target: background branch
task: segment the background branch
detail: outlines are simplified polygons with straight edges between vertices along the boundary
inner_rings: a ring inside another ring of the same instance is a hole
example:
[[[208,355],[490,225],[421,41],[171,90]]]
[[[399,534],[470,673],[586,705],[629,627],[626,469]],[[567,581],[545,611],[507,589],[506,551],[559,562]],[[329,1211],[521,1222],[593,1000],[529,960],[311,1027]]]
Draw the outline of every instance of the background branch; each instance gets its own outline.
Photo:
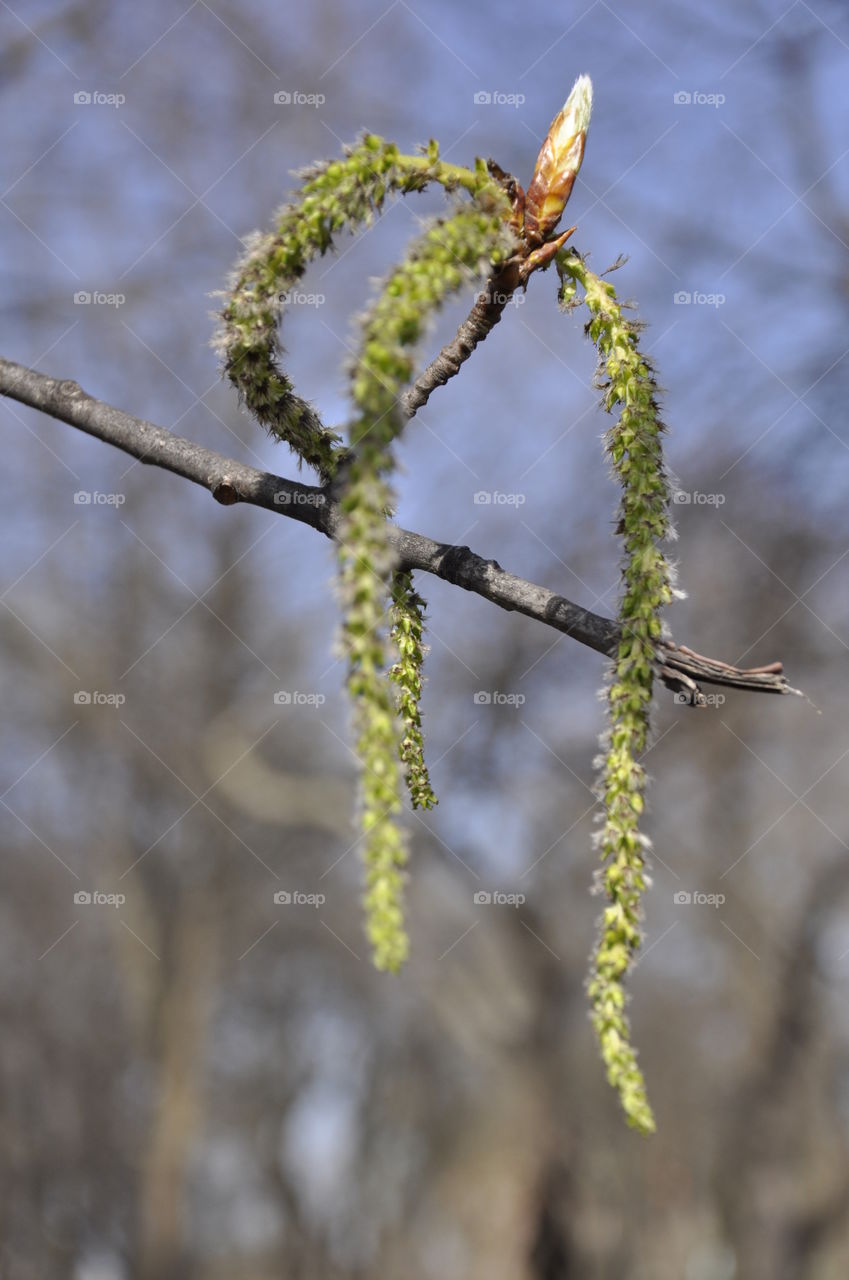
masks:
[[[73,380],[58,380],[0,357],[0,393],[69,424],[128,453],[142,463],[163,468],[207,489],[223,505],[245,502],[296,520],[336,539],[341,519],[340,509],[324,489],[303,484],[242,464],[92,397]],[[507,611],[517,611],[558,630],[607,657],[614,653],[622,635],[616,621],[579,607],[565,597],[504,570],[495,560],[486,560],[467,547],[443,543],[392,524],[391,539],[401,568],[429,573],[476,594]],[[695,706],[701,704],[700,682],[754,691],[783,694],[800,692],[789,687],[780,662],[743,670],[696,653],[686,646],[664,641],[658,648],[658,675],[671,690],[686,693]]]

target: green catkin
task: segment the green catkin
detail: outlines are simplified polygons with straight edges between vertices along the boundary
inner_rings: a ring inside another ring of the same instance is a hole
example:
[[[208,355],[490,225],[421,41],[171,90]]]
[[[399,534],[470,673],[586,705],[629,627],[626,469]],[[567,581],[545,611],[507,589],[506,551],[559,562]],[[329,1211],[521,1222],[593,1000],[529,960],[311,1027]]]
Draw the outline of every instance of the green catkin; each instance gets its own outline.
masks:
[[[406,848],[399,824],[403,765],[415,803],[433,803],[422,755],[419,708],[421,644],[409,645],[421,621],[411,584],[405,601],[396,593],[393,616],[394,648],[387,633],[393,565],[385,519],[391,503],[392,442],[405,423],[397,399],[413,375],[413,354],[431,313],[453,292],[514,249],[508,197],[479,159],[473,169],[442,162],[434,140],[420,156],[409,156],[376,135],[366,135],[341,158],[306,171],[298,198],[279,212],[275,231],[254,238],[234,275],[216,340],[226,373],[257,420],[318,472],[323,484],[337,478],[341,517],[339,563],[344,610],[343,643],[348,664],[348,688],[354,708],[357,753],[362,765],[361,814],[366,872],[367,929],[378,968],[398,970],[408,951],[401,905]],[[331,250],[336,234],[368,223],[381,209],[388,195],[420,191],[432,183],[471,196],[471,205],[432,225],[390,277],[364,321],[362,353],[353,372],[353,393],[357,414],[346,450],[337,434],[325,428],[314,409],[298,396],[279,362],[278,328],[287,296],[314,258]]]
[[[413,807],[429,809],[438,803],[432,788],[425,759],[420,706],[422,687],[422,669],[424,657],[423,633],[425,601],[414,591],[411,572],[398,572],[393,576],[392,641],[399,658],[388,674],[398,689],[398,701],[403,731],[400,747],[400,758],[405,770],[405,778]]]
[[[382,207],[388,193],[406,194],[436,182],[449,191],[465,190],[482,207],[501,208],[505,198],[480,161],[474,170],[440,161],[437,143],[431,142],[423,156],[402,155],[396,146],[374,135],[366,135],[341,158],[321,164],[303,174],[303,184],[296,200],[280,209],[275,231],[255,236],[233,275],[215,342],[222,355],[224,371],[236,387],[247,408],[270,433],[289,444],[300,460],[315,468],[324,482],[335,473],[340,453],[338,435],[323,426],[315,410],[295,393],[292,382],[279,365],[280,345],[277,332],[288,292],[298,283],[311,261],[332,249],[334,235],[367,224]]]
[[[349,668],[348,687],[354,710],[357,750],[361,763],[361,818],[366,876],[366,924],[377,967],[397,971],[408,951],[403,921],[403,892],[406,843],[397,822],[405,777],[414,805],[428,807],[435,802],[424,763],[419,700],[421,685],[421,607],[408,574],[395,575],[385,513],[392,505],[393,444],[406,420],[399,398],[414,376],[416,352],[432,315],[445,299],[513,250],[512,236],[505,226],[501,202],[494,199],[495,213],[472,205],[432,224],[412,245],[404,261],[393,270],[363,320],[360,353],[352,369],[352,392],[358,415],[350,429],[350,451],[343,471],[340,502],[343,515],[339,536],[339,568],[343,607],[342,644]]]
[[[639,349],[639,324],[625,317],[611,284],[592,273],[578,254],[571,250],[558,256],[562,305],[575,306],[575,285],[580,284],[591,317],[586,330],[599,352],[599,378],[605,410],[619,416],[604,438],[607,451],[622,489],[618,530],[624,542],[619,618],[622,636],[606,687],[609,727],[604,737],[597,792],[604,805],[603,823],[597,836],[602,860],[599,880],[607,899],[588,985],[592,1019],[610,1084],[617,1090],[629,1124],[643,1132],[654,1132],[655,1122],[630,1036],[624,981],[641,943],[641,898],[646,886],[646,839],[639,830],[647,778],[638,759],[647,746],[656,646],[662,634],[661,610],[672,599],[672,569],[659,546],[671,533],[668,511],[669,487],[662,456],[662,432],[653,367]]]
[[[366,926],[376,968],[397,972],[409,953],[402,906],[406,849],[404,834],[398,821],[401,810],[399,722],[393,690],[386,674],[386,659],[384,582],[390,570],[382,534],[389,493],[384,481],[370,482],[366,476],[359,476],[342,498],[349,548],[340,558],[340,577],[344,602],[343,639],[348,666],[347,689],[353,704],[356,754],[360,764],[360,802],[366,882],[365,900]]]

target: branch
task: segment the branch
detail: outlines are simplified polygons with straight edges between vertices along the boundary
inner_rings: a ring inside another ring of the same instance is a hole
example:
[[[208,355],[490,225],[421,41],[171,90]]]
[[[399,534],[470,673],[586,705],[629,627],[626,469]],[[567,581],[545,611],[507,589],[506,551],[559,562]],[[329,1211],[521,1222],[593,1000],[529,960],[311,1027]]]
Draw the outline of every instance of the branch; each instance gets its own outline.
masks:
[[[87,394],[75,381],[55,379],[0,357],[0,393],[62,421],[116,447],[145,464],[163,468],[207,489],[218,502],[228,506],[241,501],[296,520],[336,539],[342,512],[326,491],[247,466],[118,409]],[[392,524],[390,537],[401,569],[424,571],[478,595],[505,610],[519,612],[560,631],[596,651],[610,657],[616,652],[621,633],[617,622],[582,608],[563,596],[507,572],[494,560],[485,560],[468,548],[439,542]],[[687,693],[694,706],[704,702],[698,682],[776,694],[799,693],[788,685],[780,662],[744,670],[698,654],[685,646],[662,640],[658,653],[658,675],[671,690]]]
[[[518,269],[513,263],[491,273],[485,288],[478,296],[467,318],[461,323],[455,336],[418,377],[401,399],[402,410],[407,418],[413,417],[418,410],[426,404],[433,390],[445,384],[458,373],[462,365],[471,355],[479,343],[483,341],[499,321],[518,283]]]

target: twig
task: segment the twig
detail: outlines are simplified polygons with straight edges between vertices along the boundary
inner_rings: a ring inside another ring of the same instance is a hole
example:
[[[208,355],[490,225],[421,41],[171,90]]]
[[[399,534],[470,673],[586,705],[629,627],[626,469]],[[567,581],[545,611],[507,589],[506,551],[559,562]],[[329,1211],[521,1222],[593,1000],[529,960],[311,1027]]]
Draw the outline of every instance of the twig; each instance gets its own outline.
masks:
[[[142,463],[163,468],[207,489],[217,501],[227,506],[241,501],[297,520],[335,539],[342,513],[326,490],[283,478],[237,462],[88,395],[75,381],[55,379],[0,357],[0,393],[58,419],[124,451]],[[516,611],[558,630],[595,651],[610,656],[616,651],[621,635],[617,622],[578,606],[563,596],[506,571],[494,560],[486,560],[466,547],[442,543],[392,524],[391,537],[400,569],[424,571],[476,594],[507,611]],[[695,706],[705,701],[697,682],[777,694],[800,693],[788,685],[780,662],[745,670],[698,654],[687,647],[666,640],[658,646],[658,675],[671,690],[688,692]]]
[[[402,398],[402,407],[406,417],[411,418],[426,403],[434,389],[445,384],[458,373],[462,365],[471,355],[479,343],[484,340],[499,321],[519,281],[517,265],[511,262],[490,275],[486,287],[478,296],[467,318],[461,323],[453,340],[446,344],[435,358],[417,378]]]

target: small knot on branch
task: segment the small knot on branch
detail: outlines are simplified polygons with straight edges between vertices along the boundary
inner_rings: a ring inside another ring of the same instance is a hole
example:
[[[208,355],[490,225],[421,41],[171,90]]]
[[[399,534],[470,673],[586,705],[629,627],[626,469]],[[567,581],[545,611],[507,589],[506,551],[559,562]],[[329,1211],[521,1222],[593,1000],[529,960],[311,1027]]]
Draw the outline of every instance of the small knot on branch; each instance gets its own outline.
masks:
[[[72,379],[61,380],[57,385],[58,394],[62,397],[68,399],[79,398],[83,398],[86,394],[78,382]]]
[[[221,504],[227,506],[236,504],[241,500],[241,496],[235,482],[229,478],[226,477],[215,484],[211,492],[214,499]]]

